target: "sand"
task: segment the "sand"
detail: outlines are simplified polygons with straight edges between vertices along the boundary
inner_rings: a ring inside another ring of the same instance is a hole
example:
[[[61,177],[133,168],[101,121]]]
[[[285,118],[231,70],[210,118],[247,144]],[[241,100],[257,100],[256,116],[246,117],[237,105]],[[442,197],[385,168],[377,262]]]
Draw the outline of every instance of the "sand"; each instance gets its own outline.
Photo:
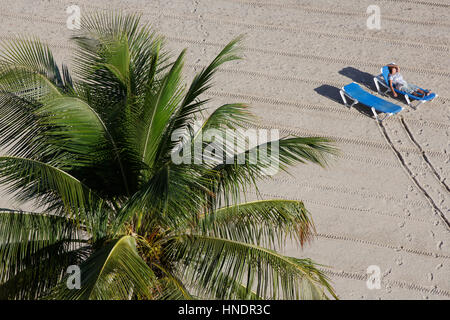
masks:
[[[168,46],[177,52],[188,46],[186,75],[189,80],[194,72],[209,62],[223,45],[239,34],[245,34],[245,60],[226,65],[217,76],[213,90],[207,95],[214,99],[209,107],[214,108],[225,102],[248,102],[259,117],[258,128],[278,128],[282,134],[319,135],[334,138],[342,153],[325,169],[310,165],[299,165],[291,169],[291,175],[277,174],[272,181],[261,183],[261,192],[265,198],[302,199],[313,214],[318,234],[314,242],[302,249],[288,242],[285,254],[298,257],[309,257],[323,265],[341,299],[450,299],[450,234],[443,218],[450,219],[449,171],[450,95],[449,83],[450,71],[450,3],[446,0],[400,1],[386,0],[377,2],[381,9],[381,30],[368,30],[366,26],[366,9],[374,1],[215,0],[125,1],[115,0],[106,2],[97,0],[60,1],[8,1],[0,0],[0,39],[9,39],[21,34],[36,35],[51,45],[57,58],[66,62],[71,53],[65,9],[69,4],[78,4],[82,10],[121,8],[128,12],[142,12],[144,21],[150,21],[156,30],[167,36]],[[384,122],[384,132],[362,107],[347,109],[341,102],[337,89],[354,80],[374,92],[373,78],[383,64],[392,61],[400,63],[405,80],[433,89],[441,97],[412,111],[402,100],[387,99],[404,107],[404,112]],[[379,266],[381,273],[381,288],[372,290],[367,287],[367,268],[371,265]],[[7,197],[1,197],[0,207],[15,207]],[[255,198],[255,193],[249,193],[249,199]]]

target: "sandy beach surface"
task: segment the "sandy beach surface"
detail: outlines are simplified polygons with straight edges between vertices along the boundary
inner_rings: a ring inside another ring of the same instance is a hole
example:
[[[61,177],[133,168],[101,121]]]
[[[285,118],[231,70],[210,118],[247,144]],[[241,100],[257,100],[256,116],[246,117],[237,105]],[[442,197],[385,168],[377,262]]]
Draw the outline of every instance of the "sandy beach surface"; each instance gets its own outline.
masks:
[[[227,102],[247,102],[259,119],[257,128],[278,129],[282,135],[324,136],[333,138],[342,153],[325,169],[311,165],[297,165],[290,170],[291,175],[279,174],[259,186],[264,198],[301,199],[312,213],[317,229],[317,238],[303,249],[289,243],[284,253],[295,257],[309,257],[322,264],[341,299],[450,299],[450,228],[444,220],[450,221],[450,111],[450,2],[446,0],[345,0],[339,1],[317,0],[164,0],[104,1],[94,0],[10,1],[0,0],[0,40],[8,40],[24,34],[37,36],[50,44],[58,60],[70,64],[71,44],[68,40],[72,32],[66,26],[66,8],[73,4],[78,5],[83,13],[95,10],[121,9],[126,12],[137,12],[159,32],[167,37],[167,45],[177,53],[187,46],[186,73],[187,80],[209,62],[228,41],[241,34],[245,35],[244,60],[226,65],[219,72],[209,96],[212,100],[210,109]],[[354,80],[374,94],[373,77],[378,74],[381,66],[393,60],[398,63],[406,80],[437,92],[440,98],[413,111],[402,99],[386,98],[404,107],[404,111],[384,122],[384,132],[362,107],[348,109],[341,102],[338,89]],[[381,8],[381,30],[368,30],[366,8],[373,3]],[[369,289],[366,282],[370,276],[366,271],[370,265],[379,266],[381,273],[381,288]],[[0,207],[17,207],[5,195],[0,200]],[[249,193],[247,198],[254,199],[255,193]]]

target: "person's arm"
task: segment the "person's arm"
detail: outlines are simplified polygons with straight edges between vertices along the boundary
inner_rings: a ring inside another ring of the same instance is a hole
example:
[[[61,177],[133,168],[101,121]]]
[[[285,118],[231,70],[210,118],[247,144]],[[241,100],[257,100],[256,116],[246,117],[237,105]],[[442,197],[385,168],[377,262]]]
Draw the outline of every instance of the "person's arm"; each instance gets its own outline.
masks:
[[[389,82],[390,88],[392,92],[394,97],[397,97],[398,96],[393,87],[393,82],[390,78]]]

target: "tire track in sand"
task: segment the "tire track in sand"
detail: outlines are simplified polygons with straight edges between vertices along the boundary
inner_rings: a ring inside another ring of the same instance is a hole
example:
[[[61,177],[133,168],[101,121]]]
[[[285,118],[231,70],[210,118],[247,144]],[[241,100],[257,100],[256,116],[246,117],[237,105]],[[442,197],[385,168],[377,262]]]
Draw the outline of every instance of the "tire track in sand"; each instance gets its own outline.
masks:
[[[316,60],[329,63],[340,64],[346,64],[377,68],[385,64],[385,62],[362,61],[359,59],[336,58],[332,56],[322,56],[310,53],[293,52],[268,49],[256,47],[243,47],[243,50],[249,52],[255,52],[269,55],[291,57],[309,60]],[[222,43],[191,39],[173,36],[165,36],[166,39],[182,43],[188,43],[197,45],[210,46],[222,49],[227,43]],[[423,75],[434,74],[443,77],[450,77],[450,72],[438,70],[426,69],[409,66],[404,66],[403,69],[408,71]]]
[[[386,287],[394,287],[407,290],[430,294],[447,297],[450,297],[450,291],[445,289],[440,288],[436,286],[425,286],[410,282],[406,282],[397,280],[386,280],[384,276],[381,281]],[[353,272],[321,267],[320,270],[327,274],[331,276],[347,279],[363,281],[367,281],[369,277],[367,273]]]
[[[389,136],[385,127],[381,121],[377,121],[378,127],[381,133],[388,145],[394,153],[402,167],[407,175],[417,188],[423,196],[428,202],[431,208],[433,209],[434,213],[438,215],[446,227],[449,232],[450,230],[450,222],[442,211],[437,205],[433,199],[428,193],[421,185],[411,170],[406,163],[402,155],[398,149],[393,143]]]
[[[412,143],[416,146],[425,162],[435,178],[442,187],[442,188],[446,190],[449,195],[450,195],[450,190],[449,186],[445,183],[445,179],[442,178],[434,167],[433,165],[428,158],[426,154],[426,152],[417,141],[408,127],[404,118],[400,116],[400,121],[404,130]]]

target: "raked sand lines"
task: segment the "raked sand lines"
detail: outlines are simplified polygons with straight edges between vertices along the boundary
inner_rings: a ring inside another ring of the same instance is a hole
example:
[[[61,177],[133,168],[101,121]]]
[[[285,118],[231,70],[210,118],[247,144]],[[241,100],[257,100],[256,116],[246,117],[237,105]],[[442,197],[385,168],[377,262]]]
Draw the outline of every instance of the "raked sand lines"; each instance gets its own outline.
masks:
[[[384,64],[385,62],[362,61],[362,60],[354,58],[355,59],[337,58],[330,55],[326,56],[313,54],[304,50],[300,50],[295,52],[277,50],[267,49],[259,47],[250,47],[248,46],[243,49],[248,52],[255,52],[277,56],[293,57],[302,59],[320,61],[328,63],[341,64],[379,68],[379,66]],[[65,21],[59,21],[41,17],[22,15],[18,15],[13,13],[1,12],[0,16],[20,19],[28,21],[41,22],[60,25],[64,25]],[[222,48],[227,43],[223,43],[203,40],[199,40],[175,36],[166,36],[167,39],[174,41],[205,46],[212,46]],[[424,75],[431,74],[443,77],[450,77],[450,72],[439,70],[427,69],[404,65],[402,69]]]
[[[309,13],[324,15],[330,15],[346,17],[356,17],[367,18],[367,15],[365,11],[352,11],[352,9],[346,10],[345,11],[328,9],[314,7],[297,4],[289,4],[273,2],[261,1],[233,0],[227,0],[225,1],[236,2],[243,5],[256,6],[261,6],[261,5],[280,8],[285,9],[293,10],[297,10]],[[437,26],[450,27],[449,23],[442,21],[419,20],[413,19],[406,19],[401,17],[395,16],[383,15],[383,19],[386,20],[397,23],[403,23],[416,25],[431,26]]]
[[[430,170],[433,174],[437,181],[447,193],[447,196],[450,196],[450,189],[448,185],[446,184],[445,179],[441,177],[431,162],[428,158],[426,154],[426,152],[414,137],[405,120],[403,117],[400,117],[400,121],[404,129],[412,143],[416,146],[425,162]]]
[[[435,295],[446,297],[450,297],[450,290],[446,290],[435,286],[425,286],[410,282],[401,281],[395,280],[390,280],[386,279],[386,276],[383,276],[381,280],[383,287],[387,288],[391,287],[395,287],[399,288],[413,291],[417,291],[423,293]],[[366,281],[368,280],[368,274],[361,272],[353,272],[328,268],[321,268],[321,270],[330,276],[353,280]]]
[[[301,49],[295,52],[277,50],[246,46],[242,50],[249,52],[255,52],[275,56],[295,57],[301,59],[317,61],[342,65],[362,66],[364,67],[379,68],[386,63],[381,61],[377,62],[371,61],[365,61],[355,58],[351,59],[343,58],[337,58],[330,55],[319,55],[311,53]],[[211,46],[219,48],[222,48],[227,44],[218,42],[199,40],[188,38],[173,36],[166,36],[167,39],[179,42],[205,46]],[[427,75],[431,74],[445,78],[450,77],[450,72],[440,70],[420,68],[407,65],[403,65],[403,70],[423,75]]]
[[[425,224],[430,224],[429,220],[405,214],[397,214],[390,212],[380,211],[359,207],[350,206],[346,205],[341,205],[334,203],[314,200],[307,196],[295,197],[286,197],[286,195],[281,195],[274,193],[260,192],[256,192],[250,191],[246,193],[258,196],[262,196],[267,199],[287,199],[302,201],[308,205],[310,204],[318,206],[323,207],[340,210],[344,211],[346,213],[357,214],[378,215],[396,219],[403,220],[412,221]]]
[[[418,207],[427,208],[428,204],[422,201],[418,200],[407,200],[398,198],[393,196],[389,194],[378,193],[374,192],[363,192],[357,189],[350,189],[350,188],[338,185],[328,185],[313,183],[307,181],[303,181],[300,183],[292,179],[274,177],[272,180],[279,183],[289,184],[301,188],[318,190],[327,192],[331,192],[343,194],[351,196],[358,196],[364,199],[370,198],[377,200],[384,200],[389,201],[395,203],[403,203],[411,207]]]
[[[425,50],[440,51],[439,55],[445,55],[450,49],[448,46],[422,41],[419,43],[413,38],[409,39],[405,37],[400,38],[384,35],[382,37],[350,34],[346,33],[321,32],[316,29],[306,29],[307,25],[302,24],[298,21],[295,26],[288,26],[269,24],[264,24],[248,21],[226,19],[218,17],[203,16],[192,14],[184,14],[177,12],[177,10],[154,11],[150,12],[146,9],[132,9],[137,10],[147,17],[152,17],[158,19],[173,19],[181,21],[191,20],[223,25],[227,25],[243,27],[250,30],[273,31],[281,31],[304,35],[308,35],[316,37],[324,37],[332,39],[337,39],[353,41],[372,41],[383,42],[396,47],[408,47]],[[104,10],[109,10],[109,8],[100,7],[87,4],[81,5],[91,9]],[[122,9],[131,10],[128,7]],[[154,6],[159,10],[159,6]]]

